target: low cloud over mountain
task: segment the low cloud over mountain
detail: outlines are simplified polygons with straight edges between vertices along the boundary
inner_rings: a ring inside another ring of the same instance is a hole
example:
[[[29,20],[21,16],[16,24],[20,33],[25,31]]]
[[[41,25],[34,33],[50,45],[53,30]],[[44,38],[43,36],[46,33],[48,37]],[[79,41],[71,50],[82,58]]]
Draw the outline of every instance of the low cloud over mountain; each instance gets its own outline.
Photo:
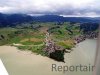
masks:
[[[100,1],[98,0],[1,0],[0,3],[0,12],[3,13],[11,14],[13,13],[28,14],[36,16],[39,15],[37,16],[44,15],[49,15],[47,14],[56,15],[71,16],[71,17],[74,16],[78,16],[85,17],[89,16],[91,17],[100,16],[100,8],[99,10],[100,4],[99,5]]]

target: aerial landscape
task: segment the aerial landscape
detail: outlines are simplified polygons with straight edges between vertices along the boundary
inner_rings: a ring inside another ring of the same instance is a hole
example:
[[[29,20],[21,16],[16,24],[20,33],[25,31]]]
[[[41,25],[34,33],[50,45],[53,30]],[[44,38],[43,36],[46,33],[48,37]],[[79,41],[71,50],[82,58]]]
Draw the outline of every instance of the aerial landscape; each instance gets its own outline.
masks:
[[[33,12],[31,7],[29,11],[28,8],[29,7],[33,5],[37,5],[33,2],[36,2],[38,4],[42,4],[43,1],[43,3],[48,5],[48,2],[52,4],[53,3],[48,0],[46,4],[44,0],[40,0],[40,3],[34,0],[35,1],[30,0],[30,1],[26,0],[25,0],[26,2],[21,1],[14,1],[10,0],[8,3],[8,7],[3,1],[1,1],[0,6],[0,58],[4,64],[6,68],[9,75],[42,75],[40,74],[47,75],[67,75],[65,74],[72,75],[91,75],[93,71],[88,71],[87,73],[86,69],[84,72],[78,71],[70,72],[63,68],[57,71],[56,68],[53,72],[53,64],[56,64],[56,67],[67,66],[71,67],[70,66],[74,65],[74,68],[76,65],[93,66],[94,66],[94,63],[96,51],[97,41],[99,33],[99,30],[100,18],[96,12],[92,13],[94,12],[92,10],[84,12],[81,10],[77,8],[78,13],[80,13],[80,15],[75,12],[73,7],[73,12],[67,8],[66,10],[69,11],[70,12],[63,12],[65,9],[59,10],[55,8],[56,12],[52,12],[54,10],[48,11],[49,7],[45,12],[43,9],[36,8],[35,7]],[[84,1],[79,4],[75,3],[78,7],[81,3],[87,3],[85,4],[91,3],[92,6],[92,1],[87,0],[87,2]],[[16,3],[22,3],[21,2],[24,4],[19,10]],[[68,1],[70,5],[72,3],[74,7],[74,2],[73,4],[72,1],[74,0]],[[15,9],[10,8],[14,6],[10,3],[15,3],[14,7]],[[30,5],[28,6],[27,1],[28,3],[29,1]],[[59,2],[58,5],[61,1],[61,0],[57,1]],[[6,6],[2,7],[2,5],[3,4]],[[23,10],[20,10],[24,8],[25,7],[27,7]],[[62,0],[65,1],[65,6],[66,2],[68,4],[65,0]],[[46,7],[45,5],[44,7],[40,7],[42,8]],[[31,2],[34,3],[31,5]],[[80,0],[75,0],[78,1]]]
[[[6,21],[2,20],[4,21],[4,24],[2,24],[3,22],[1,21],[1,24],[4,26],[1,26],[0,33],[0,45],[7,45],[14,46],[21,50],[29,50],[37,54],[44,55],[42,56],[47,56],[54,59],[58,61],[63,61],[64,63],[64,53],[70,53],[72,48],[76,46],[75,45],[85,40],[86,39],[93,39],[97,38],[98,34],[99,21],[97,22],[92,23],[92,22],[86,22],[83,20],[85,20],[87,21],[87,18],[82,17],[84,18],[81,19],[76,21],[73,21],[73,18],[69,18],[67,17],[70,21],[66,21],[65,22],[66,18],[59,16],[55,15],[50,15],[42,16],[46,18],[42,21],[38,18],[40,17],[36,17],[37,18],[39,19],[35,21],[35,17],[28,16],[29,15],[13,14],[14,15],[1,14],[1,16],[5,16],[7,21],[8,17],[9,19],[10,17],[12,22],[8,21],[12,24],[6,24]],[[21,23],[15,19],[14,18],[17,18],[19,21],[19,17],[23,22]],[[28,22],[25,20],[24,22],[24,18],[25,18],[30,21]],[[30,17],[31,18],[31,20],[27,19]],[[43,22],[46,20],[45,19],[49,21],[45,22]],[[50,18],[51,21],[50,22],[48,18]],[[90,21],[91,21],[91,18],[88,19]],[[60,22],[57,20],[61,19]],[[78,19],[76,18],[74,17],[74,19]],[[56,18],[55,19],[55,20],[52,19]],[[13,23],[14,20],[14,25]],[[39,20],[41,21],[37,21]],[[81,22],[83,21],[85,22]],[[13,21],[12,19],[13,18]],[[7,25],[9,26],[6,26]]]

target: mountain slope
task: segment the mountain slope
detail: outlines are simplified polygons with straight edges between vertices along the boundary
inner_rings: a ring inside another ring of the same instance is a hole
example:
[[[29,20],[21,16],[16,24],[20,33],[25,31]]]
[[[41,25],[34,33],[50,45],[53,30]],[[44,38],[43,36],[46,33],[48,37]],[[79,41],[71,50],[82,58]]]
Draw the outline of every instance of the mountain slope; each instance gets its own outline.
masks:
[[[0,27],[13,26],[14,26],[21,23],[32,22],[32,21],[39,22],[83,22],[81,23],[86,22],[90,22],[99,23],[100,19],[99,21],[100,18],[98,17],[94,18],[86,17],[66,17],[55,15],[50,15],[36,16],[32,16],[24,14],[4,14],[0,13]]]

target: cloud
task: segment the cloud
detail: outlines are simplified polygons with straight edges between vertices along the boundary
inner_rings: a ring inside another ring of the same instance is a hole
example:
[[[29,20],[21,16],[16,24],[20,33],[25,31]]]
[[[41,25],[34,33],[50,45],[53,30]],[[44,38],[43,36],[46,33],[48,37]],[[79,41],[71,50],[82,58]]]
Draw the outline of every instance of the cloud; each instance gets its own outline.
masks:
[[[99,5],[100,1],[98,0],[1,0],[0,3],[0,12],[3,13],[18,13],[27,14],[36,15],[40,14],[38,15],[45,14],[54,14],[58,15],[73,16],[99,16],[100,14],[100,8],[99,10],[100,4]]]

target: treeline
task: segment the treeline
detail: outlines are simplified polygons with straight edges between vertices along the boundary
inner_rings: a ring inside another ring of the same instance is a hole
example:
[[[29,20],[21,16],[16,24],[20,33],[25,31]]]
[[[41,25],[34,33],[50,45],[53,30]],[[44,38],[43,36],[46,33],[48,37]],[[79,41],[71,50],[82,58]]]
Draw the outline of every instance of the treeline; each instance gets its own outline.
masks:
[[[76,23],[81,23],[90,22],[99,23],[100,22],[100,18],[96,18],[84,17],[65,17],[57,15],[50,15],[36,16],[32,16],[25,14],[4,14],[0,13],[0,27],[13,27],[17,25],[17,24],[26,23],[30,23],[34,21],[35,22],[44,22],[42,23],[49,22],[57,22],[57,25],[62,25],[64,21],[65,22],[70,22],[73,23],[71,22]]]
[[[99,27],[99,23],[84,23],[80,24],[80,29],[83,30],[83,33],[87,33],[88,32],[97,30]]]

